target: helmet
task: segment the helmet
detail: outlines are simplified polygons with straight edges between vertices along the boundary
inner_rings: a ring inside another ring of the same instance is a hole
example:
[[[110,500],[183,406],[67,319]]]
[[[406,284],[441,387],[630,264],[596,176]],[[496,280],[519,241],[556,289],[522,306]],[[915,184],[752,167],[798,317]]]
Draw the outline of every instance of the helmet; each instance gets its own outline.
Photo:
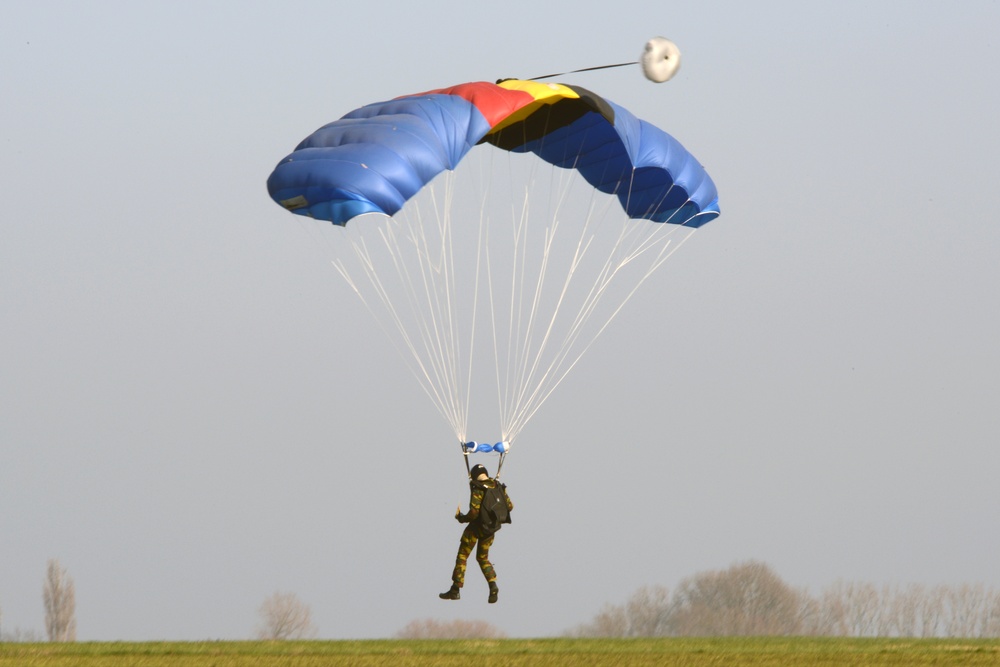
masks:
[[[470,476],[472,480],[477,480],[480,475],[485,474],[489,476],[488,470],[483,464],[477,464],[472,467],[470,472]]]

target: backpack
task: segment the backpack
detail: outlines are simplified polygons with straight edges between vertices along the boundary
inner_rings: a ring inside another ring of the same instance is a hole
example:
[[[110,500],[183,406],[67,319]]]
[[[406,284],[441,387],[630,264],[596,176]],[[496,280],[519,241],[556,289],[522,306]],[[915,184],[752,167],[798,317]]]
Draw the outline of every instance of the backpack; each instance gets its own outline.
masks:
[[[511,519],[505,485],[496,481],[495,486],[489,487],[481,484],[477,485],[485,491],[480,507],[479,514],[475,522],[477,530],[482,537],[494,534],[506,523],[511,523]]]

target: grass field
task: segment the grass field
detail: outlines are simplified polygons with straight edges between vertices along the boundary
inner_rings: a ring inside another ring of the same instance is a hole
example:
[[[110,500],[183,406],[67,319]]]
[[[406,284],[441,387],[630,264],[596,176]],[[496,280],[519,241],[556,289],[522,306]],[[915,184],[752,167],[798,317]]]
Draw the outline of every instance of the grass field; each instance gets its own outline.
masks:
[[[409,641],[405,640],[275,642],[160,642],[140,643],[0,644],[0,667],[172,667],[176,666],[219,667],[247,667],[292,666],[296,667],[397,665],[405,667],[458,666],[538,666],[542,667],[638,665],[686,667],[744,665],[767,667],[808,665],[849,666],[1000,665],[1000,640],[952,640],[801,638],[724,638],[706,639],[672,638],[664,639],[578,639]]]

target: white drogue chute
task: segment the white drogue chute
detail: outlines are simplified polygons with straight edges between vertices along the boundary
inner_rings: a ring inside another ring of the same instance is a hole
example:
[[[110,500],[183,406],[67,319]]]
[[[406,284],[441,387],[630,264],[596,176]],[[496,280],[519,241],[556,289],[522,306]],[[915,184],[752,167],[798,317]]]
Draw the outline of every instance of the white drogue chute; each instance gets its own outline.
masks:
[[[675,43],[663,37],[654,37],[647,42],[643,53],[638,61],[597,66],[529,78],[528,81],[537,81],[567,75],[606,69],[632,66],[637,63],[641,65],[645,77],[653,82],[662,83],[671,79],[676,73],[680,66],[681,52]]]
[[[643,72],[647,79],[659,83],[665,82],[672,78],[679,68],[681,54],[679,48],[671,41],[662,37],[654,37],[646,43],[645,48],[640,60]]]

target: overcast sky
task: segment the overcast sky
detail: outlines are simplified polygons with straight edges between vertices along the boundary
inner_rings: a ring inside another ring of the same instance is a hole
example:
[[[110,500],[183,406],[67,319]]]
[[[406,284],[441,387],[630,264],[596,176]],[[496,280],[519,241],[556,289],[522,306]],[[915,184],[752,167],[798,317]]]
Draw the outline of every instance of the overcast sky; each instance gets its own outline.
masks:
[[[75,580],[80,640],[246,638],[254,634],[261,602],[274,591],[292,591],[311,607],[321,638],[388,637],[414,619],[485,619],[514,637],[560,634],[647,584],[675,585],[685,576],[749,559],[763,560],[790,584],[816,591],[840,579],[881,583],[1000,583],[998,407],[1000,403],[1000,227],[997,223],[1000,95],[996,71],[1000,2],[977,0],[947,4],[920,0],[603,2],[212,2],[13,2],[0,9],[0,499],[0,601],[3,629],[43,631],[42,585],[47,559],[57,558]],[[502,601],[487,606],[485,585],[473,565],[461,602],[443,603],[461,528],[451,516],[468,491],[453,434],[343,282],[307,241],[299,222],[268,199],[264,181],[276,163],[312,130],[366,103],[465,81],[531,76],[629,60],[657,33],[680,45],[684,66],[671,82],[655,86],[630,67],[562,78],[596,91],[673,134],[703,163],[718,185],[723,215],[699,231],[645,286],[521,434],[503,472],[517,509],[493,548]],[[580,509],[580,488],[595,499]]]

